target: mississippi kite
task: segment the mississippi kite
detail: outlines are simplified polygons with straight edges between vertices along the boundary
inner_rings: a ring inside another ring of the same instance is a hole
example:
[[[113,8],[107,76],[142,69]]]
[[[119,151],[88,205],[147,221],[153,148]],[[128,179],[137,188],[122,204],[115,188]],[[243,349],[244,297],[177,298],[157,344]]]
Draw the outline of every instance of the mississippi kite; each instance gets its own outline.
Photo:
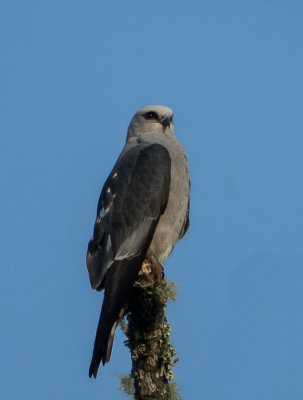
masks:
[[[142,264],[145,259],[153,260],[157,263],[163,264],[172,251],[176,242],[183,237],[189,227],[189,203],[190,183],[187,159],[182,146],[175,136],[173,121],[173,112],[170,108],[162,106],[148,106],[139,110],[132,119],[128,129],[126,143],[113,169],[105,183],[99,199],[93,237],[89,242],[86,261],[92,288],[99,291],[105,289],[104,297],[94,345],[93,355],[88,375],[96,378],[100,362],[104,364],[110,360],[115,330],[127,307],[129,296]]]

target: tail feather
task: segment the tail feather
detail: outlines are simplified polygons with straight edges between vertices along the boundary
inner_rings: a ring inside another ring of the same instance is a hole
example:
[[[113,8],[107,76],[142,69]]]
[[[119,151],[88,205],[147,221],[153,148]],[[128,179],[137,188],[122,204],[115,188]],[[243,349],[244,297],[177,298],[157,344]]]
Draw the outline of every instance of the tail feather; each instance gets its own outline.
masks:
[[[110,361],[111,354],[114,340],[115,331],[118,324],[117,320],[112,327],[111,331],[109,335],[110,336],[102,335],[102,331],[98,336],[98,332],[97,332],[94,351],[92,359],[89,370],[89,377],[95,376],[96,379],[100,363],[104,364]],[[99,324],[98,329],[99,331]]]
[[[89,377],[97,377],[99,366],[101,362],[104,364],[110,361],[115,331],[120,320],[124,315],[128,302],[130,293],[139,271],[144,257],[140,256],[129,260],[123,260],[115,261],[108,270],[105,277],[105,292],[95,339],[93,354],[89,370]]]

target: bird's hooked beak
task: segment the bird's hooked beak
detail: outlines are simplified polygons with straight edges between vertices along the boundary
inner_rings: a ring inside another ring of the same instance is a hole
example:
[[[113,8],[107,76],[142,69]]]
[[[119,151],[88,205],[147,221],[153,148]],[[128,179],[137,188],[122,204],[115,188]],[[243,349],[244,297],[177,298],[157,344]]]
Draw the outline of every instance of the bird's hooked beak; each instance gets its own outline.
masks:
[[[170,127],[170,121],[169,117],[165,117],[161,120],[162,128],[163,126],[163,131],[168,127]]]

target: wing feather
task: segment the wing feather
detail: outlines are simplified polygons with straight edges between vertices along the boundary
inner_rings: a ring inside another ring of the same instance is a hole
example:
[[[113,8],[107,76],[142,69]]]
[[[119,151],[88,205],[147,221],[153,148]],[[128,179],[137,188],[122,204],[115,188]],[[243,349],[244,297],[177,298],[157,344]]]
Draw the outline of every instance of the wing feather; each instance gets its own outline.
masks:
[[[87,256],[87,266],[92,287],[98,290],[102,289],[105,272],[112,264],[116,260],[138,256],[144,247],[146,249],[146,240],[151,240],[157,225],[152,222],[158,219],[165,211],[169,195],[171,172],[171,163],[170,156],[166,148],[160,144],[144,145],[140,144],[132,148],[124,154],[122,153],[107,180],[102,190],[98,204],[93,239],[89,242]]]

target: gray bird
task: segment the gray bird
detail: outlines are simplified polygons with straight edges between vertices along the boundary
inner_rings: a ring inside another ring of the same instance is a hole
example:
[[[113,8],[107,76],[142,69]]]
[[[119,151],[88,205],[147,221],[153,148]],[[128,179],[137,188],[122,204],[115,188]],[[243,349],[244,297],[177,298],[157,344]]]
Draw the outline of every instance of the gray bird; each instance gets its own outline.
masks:
[[[110,360],[115,330],[127,307],[129,296],[144,259],[154,260],[156,263],[163,264],[172,251],[177,241],[183,237],[189,226],[190,185],[188,163],[183,147],[174,135],[173,112],[169,107],[151,105],[142,108],[134,115],[129,126],[126,143],[113,169],[105,183],[99,199],[93,237],[89,242],[86,261],[92,288],[98,291],[105,289],[104,299],[97,329],[89,375],[96,378],[100,362],[104,364]]]

